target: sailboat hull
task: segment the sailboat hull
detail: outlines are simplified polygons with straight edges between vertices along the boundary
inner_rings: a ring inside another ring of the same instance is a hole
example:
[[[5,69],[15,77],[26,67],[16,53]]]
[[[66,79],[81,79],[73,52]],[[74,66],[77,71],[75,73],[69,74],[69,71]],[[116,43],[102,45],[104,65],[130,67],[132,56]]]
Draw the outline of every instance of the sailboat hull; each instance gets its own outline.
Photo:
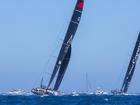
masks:
[[[36,95],[40,95],[53,96],[59,96],[61,94],[57,91],[51,90],[52,89],[43,88],[37,87],[39,88],[35,88],[30,91]]]
[[[117,89],[113,90],[111,90],[111,94],[114,95],[123,95],[124,94],[121,90]]]

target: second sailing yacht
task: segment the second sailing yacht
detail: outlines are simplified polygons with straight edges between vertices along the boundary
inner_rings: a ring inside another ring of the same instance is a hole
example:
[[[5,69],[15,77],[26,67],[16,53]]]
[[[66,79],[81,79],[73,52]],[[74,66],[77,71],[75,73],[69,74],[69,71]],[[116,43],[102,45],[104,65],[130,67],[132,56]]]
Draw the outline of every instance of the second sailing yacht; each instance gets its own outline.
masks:
[[[127,71],[125,75],[125,78],[124,78],[122,86],[120,90],[117,89],[115,90],[110,91],[114,94],[122,94],[127,93],[130,83],[134,74],[135,69],[138,58],[140,51],[140,31],[135,45],[135,46],[130,60]]]

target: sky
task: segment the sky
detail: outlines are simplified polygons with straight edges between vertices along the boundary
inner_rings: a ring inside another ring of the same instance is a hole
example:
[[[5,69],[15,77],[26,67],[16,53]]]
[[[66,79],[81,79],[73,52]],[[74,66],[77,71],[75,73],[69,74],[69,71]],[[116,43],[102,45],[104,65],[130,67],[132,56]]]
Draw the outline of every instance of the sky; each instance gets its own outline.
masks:
[[[29,91],[33,88],[39,86],[41,77],[44,76],[44,84],[47,84],[58,54],[60,48],[68,26],[76,1],[77,0],[0,0],[0,84],[0,91],[6,91],[17,88],[21,88]],[[98,87],[100,87],[107,91],[121,87],[124,76],[127,69],[130,58],[140,29],[140,0],[85,0],[85,5],[82,17],[77,31],[72,44],[72,53],[70,62],[67,71],[60,88],[61,91],[70,91],[77,90],[81,91],[86,90],[86,73],[88,74],[88,78],[91,86],[91,90],[94,90]],[[139,83],[140,77],[140,60],[138,60],[134,75],[128,92],[136,92],[140,93],[140,87]]]

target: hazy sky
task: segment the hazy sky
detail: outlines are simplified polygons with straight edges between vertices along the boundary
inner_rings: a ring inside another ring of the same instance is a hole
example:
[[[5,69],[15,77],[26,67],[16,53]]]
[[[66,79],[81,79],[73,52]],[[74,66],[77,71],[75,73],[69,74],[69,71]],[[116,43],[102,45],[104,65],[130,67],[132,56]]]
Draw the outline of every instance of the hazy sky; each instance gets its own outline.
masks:
[[[0,85],[0,91],[6,91],[15,88],[21,88],[25,89],[29,91],[34,87],[39,86],[41,77],[44,73],[45,79],[44,84],[46,84],[49,78],[56,59],[56,57],[60,47],[69,23],[76,1],[77,0],[0,0]],[[136,41],[138,34],[140,30],[140,0],[85,0],[85,6],[81,21],[78,29],[72,44],[72,54],[69,66],[63,81],[61,85],[60,90],[66,91],[77,90],[85,90],[86,84],[85,76],[87,71],[89,77],[89,81],[92,86],[93,91],[96,87],[101,87],[105,90],[120,88]],[[138,60],[135,73],[130,86],[129,92],[140,92],[139,88],[140,88],[139,82],[140,78],[140,60]]]

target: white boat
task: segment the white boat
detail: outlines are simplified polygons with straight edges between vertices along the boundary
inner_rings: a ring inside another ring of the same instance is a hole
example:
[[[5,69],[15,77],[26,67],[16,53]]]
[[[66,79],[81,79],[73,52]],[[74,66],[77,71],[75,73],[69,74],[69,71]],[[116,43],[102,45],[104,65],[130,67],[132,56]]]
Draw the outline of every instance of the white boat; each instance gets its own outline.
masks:
[[[12,95],[22,95],[26,94],[25,90],[21,89],[16,89],[12,90],[8,92],[7,93],[7,94]]]
[[[100,88],[97,88],[95,91],[95,95],[107,95],[109,93],[104,91]]]
[[[95,93],[92,91],[82,91],[78,93],[81,95],[93,95]]]
[[[75,91],[74,91],[69,95],[74,96],[79,96],[79,93]]]

